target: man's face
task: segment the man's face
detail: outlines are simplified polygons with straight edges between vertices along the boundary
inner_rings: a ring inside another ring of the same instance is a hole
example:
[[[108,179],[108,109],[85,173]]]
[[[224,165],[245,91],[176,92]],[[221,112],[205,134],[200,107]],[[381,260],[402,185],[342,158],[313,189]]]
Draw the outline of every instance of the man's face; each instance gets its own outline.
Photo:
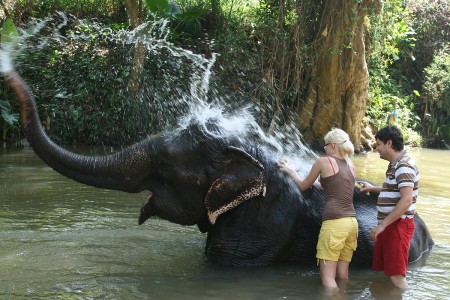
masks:
[[[388,152],[390,148],[390,141],[386,141],[388,142],[386,144],[381,141],[382,140],[376,139],[376,149],[382,159],[389,160],[388,157]]]

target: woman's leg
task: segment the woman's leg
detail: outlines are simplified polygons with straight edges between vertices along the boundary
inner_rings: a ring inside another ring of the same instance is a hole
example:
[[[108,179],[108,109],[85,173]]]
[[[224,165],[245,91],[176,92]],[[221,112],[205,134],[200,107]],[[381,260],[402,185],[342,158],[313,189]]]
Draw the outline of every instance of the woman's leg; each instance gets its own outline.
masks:
[[[337,277],[340,279],[347,279],[349,275],[349,273],[348,271],[350,262],[340,260],[340,261],[337,262]]]
[[[336,279],[336,271],[338,262],[320,259],[320,272],[322,283],[325,287],[332,288],[336,288],[337,286]]]

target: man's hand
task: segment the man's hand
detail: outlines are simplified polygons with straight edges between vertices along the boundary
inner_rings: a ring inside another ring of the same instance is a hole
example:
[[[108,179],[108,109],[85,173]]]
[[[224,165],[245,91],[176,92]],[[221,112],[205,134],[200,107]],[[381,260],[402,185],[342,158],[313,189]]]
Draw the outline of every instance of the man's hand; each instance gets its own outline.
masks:
[[[381,224],[380,224],[375,227],[371,229],[370,234],[372,240],[375,241],[376,241],[378,235],[385,230],[385,226]]]
[[[377,193],[379,194],[381,190],[381,186],[375,186],[365,181],[357,181],[358,186],[359,184],[360,190],[361,192],[366,193]]]

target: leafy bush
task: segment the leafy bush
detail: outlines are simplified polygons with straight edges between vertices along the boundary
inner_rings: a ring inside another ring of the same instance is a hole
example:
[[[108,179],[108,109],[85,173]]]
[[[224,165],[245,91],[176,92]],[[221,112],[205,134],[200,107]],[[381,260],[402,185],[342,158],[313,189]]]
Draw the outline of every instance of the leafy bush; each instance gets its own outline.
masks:
[[[13,129],[18,128],[18,124],[19,114],[17,113],[13,113],[10,106],[9,102],[8,102],[4,100],[0,100],[0,120],[1,138],[4,142],[7,138],[8,133],[9,134],[11,129]]]
[[[37,99],[40,116],[49,135],[56,141],[63,144],[91,144],[122,145],[137,141],[153,133],[158,132],[176,124],[182,111],[182,105],[173,100],[180,95],[167,95],[168,91],[182,92],[188,90],[192,71],[176,66],[168,53],[163,52],[156,55],[148,52],[145,57],[142,89],[137,94],[133,94],[128,87],[131,70],[134,66],[133,57],[133,45],[121,42],[112,37],[115,29],[100,27],[95,23],[83,22],[79,23],[77,19],[69,20],[63,28],[64,35],[53,39],[48,36],[34,36],[26,42],[28,48],[22,55],[16,67],[30,85]],[[44,40],[45,48],[40,46]],[[60,26],[55,22],[54,26]]]
[[[122,0],[44,0],[18,0],[5,3],[5,9],[8,9],[10,17],[18,24],[26,23],[30,17],[39,18],[44,18],[49,15],[53,14],[57,11],[61,11],[68,15],[73,15],[79,18],[94,19],[98,21],[119,22],[127,22],[127,16],[124,8]]]
[[[424,71],[425,81],[423,87],[423,97],[426,108],[426,115],[425,117],[427,134],[433,138],[443,139],[446,143],[450,143],[450,44],[446,44],[444,48],[436,52],[432,63]]]
[[[419,93],[415,90],[411,88],[411,82],[402,74],[402,70],[400,66],[415,58],[411,55],[415,40],[414,30],[410,21],[411,17],[410,11],[405,8],[403,1],[399,0],[391,0],[385,2],[385,6],[380,15],[374,16],[370,19],[370,52],[368,56],[369,75],[370,79],[369,90],[369,102],[366,113],[370,120],[371,127],[380,128],[387,124],[387,116],[396,105],[398,112],[398,120],[397,125],[404,129],[409,128],[415,131],[420,131],[421,121],[416,112],[415,101]]]
[[[410,128],[404,128],[403,127],[402,132],[404,139],[406,145],[409,145],[413,147],[419,147],[423,146],[423,139],[421,135],[416,131],[415,131]]]
[[[450,17],[449,0],[409,0],[407,3],[408,10],[412,12],[411,24],[415,31],[416,37],[413,54],[415,59],[411,62],[402,66],[405,75],[410,78],[415,80],[416,89],[420,89],[421,85],[424,83],[422,79],[424,69],[432,63],[434,54],[441,49],[450,40],[450,28],[449,23]]]

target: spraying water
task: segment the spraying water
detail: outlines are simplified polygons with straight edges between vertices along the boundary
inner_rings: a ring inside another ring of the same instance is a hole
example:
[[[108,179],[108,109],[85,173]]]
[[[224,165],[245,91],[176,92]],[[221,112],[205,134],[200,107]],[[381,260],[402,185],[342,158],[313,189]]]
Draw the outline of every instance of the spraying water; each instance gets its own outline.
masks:
[[[301,173],[307,173],[311,165],[311,160],[318,155],[303,144],[301,135],[293,124],[282,124],[277,126],[273,134],[267,134],[255,120],[254,113],[262,109],[252,104],[246,104],[237,109],[230,109],[229,105],[219,96],[211,96],[219,93],[210,90],[210,80],[213,75],[213,68],[216,61],[217,54],[212,52],[210,59],[204,55],[179,47],[169,41],[169,33],[168,20],[163,19],[144,23],[133,30],[122,29],[114,32],[110,27],[101,24],[75,19],[70,19],[62,13],[42,20],[33,19],[26,29],[20,29],[19,34],[11,43],[3,44],[0,55],[1,71],[6,75],[22,63],[22,59],[27,53],[59,45],[61,49],[76,48],[80,41],[88,41],[94,37],[108,44],[130,48],[140,45],[145,48],[145,61],[153,61],[158,72],[162,72],[162,80],[154,86],[152,78],[142,78],[143,85],[136,95],[138,101],[165,103],[170,106],[169,110],[181,116],[178,120],[177,128],[183,129],[193,123],[203,125],[205,131],[212,135],[216,135],[220,133],[208,131],[206,124],[209,120],[214,119],[218,126],[223,129],[220,134],[238,136],[244,140],[252,136],[257,136],[261,140],[271,145],[277,152],[274,162],[282,156],[289,156],[293,163]],[[54,97],[65,97],[71,93],[64,91],[64,86],[70,85],[65,81],[67,76],[62,75],[58,80],[62,80]],[[69,23],[75,23],[76,30],[71,30],[62,35]],[[150,68],[144,67],[143,76],[148,72],[157,72]],[[40,66],[27,65],[23,68],[31,68]],[[110,54],[106,51],[102,55],[106,57]],[[116,77],[120,78],[119,70]]]
[[[7,75],[12,72],[13,68],[12,65],[12,61],[10,57],[9,56],[9,51],[0,50],[0,62],[1,70],[2,74]]]

